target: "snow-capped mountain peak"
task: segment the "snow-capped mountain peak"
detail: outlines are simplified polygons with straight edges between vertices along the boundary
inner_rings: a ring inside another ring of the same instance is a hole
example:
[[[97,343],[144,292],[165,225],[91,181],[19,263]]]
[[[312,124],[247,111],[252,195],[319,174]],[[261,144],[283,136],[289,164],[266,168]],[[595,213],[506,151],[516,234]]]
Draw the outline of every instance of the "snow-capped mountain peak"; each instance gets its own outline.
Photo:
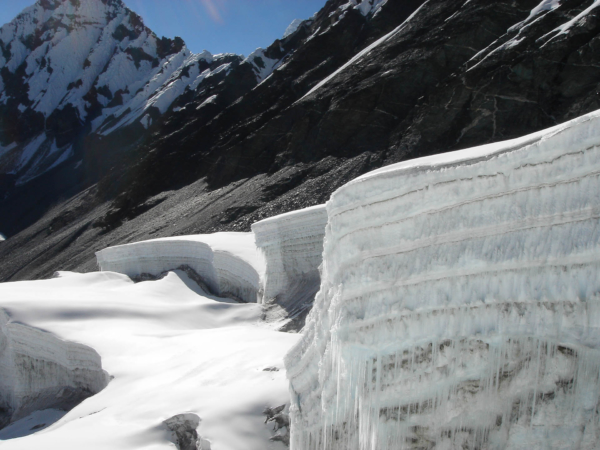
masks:
[[[281,48],[256,51],[245,60],[242,56],[232,54],[212,55],[208,50],[194,55],[180,38],[158,38],[143,22],[140,16],[127,8],[121,0],[40,0],[0,29],[0,174],[13,178],[16,185],[22,185],[82,152],[77,143],[77,138],[90,133],[105,136],[125,127],[134,127],[134,134],[142,133],[151,127],[158,117],[170,111],[179,112],[186,104],[176,105],[178,99],[186,94],[186,101],[192,99],[200,105],[218,104],[218,87],[234,68],[245,62],[250,65],[251,71],[244,67],[236,77],[247,77],[250,87],[266,78],[281,62],[287,51]]]
[[[6,123],[0,134],[0,146],[13,148],[0,156],[0,168],[2,172],[15,175],[21,185],[71,155],[74,136],[87,124],[99,117],[107,117],[106,111],[117,109],[135,99],[139,103],[140,93],[147,92],[146,101],[152,93],[148,86],[167,79],[191,55],[181,39],[158,38],[143,22],[137,14],[131,11],[119,0],[40,0],[0,29],[0,113]]]

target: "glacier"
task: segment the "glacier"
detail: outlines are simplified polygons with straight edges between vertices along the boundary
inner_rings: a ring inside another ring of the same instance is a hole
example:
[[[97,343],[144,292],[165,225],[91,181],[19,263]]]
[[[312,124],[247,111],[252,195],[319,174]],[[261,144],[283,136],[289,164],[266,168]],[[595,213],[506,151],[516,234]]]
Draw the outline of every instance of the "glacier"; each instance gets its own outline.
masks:
[[[254,234],[257,248],[263,256],[265,261],[264,285],[262,295],[263,303],[266,307],[267,320],[272,321],[282,318],[295,318],[308,311],[320,284],[319,267],[322,261],[323,242],[327,220],[327,212],[324,204],[315,206],[279,215],[254,223],[251,227]]]
[[[600,445],[600,196],[600,112],[596,111],[561,125],[519,139],[403,162],[365,174],[338,189],[326,204],[328,219],[324,244],[321,284],[301,340],[285,357],[291,393],[292,450],[335,449],[554,449],[597,449]]]
[[[301,19],[294,19],[286,29],[283,34],[282,39],[284,39],[296,32],[303,22],[303,20]]]
[[[134,279],[143,279],[148,276],[157,277],[169,271],[183,268],[192,270],[192,276],[210,292],[222,297],[230,297],[243,302],[263,304],[265,320],[269,322],[279,322],[282,327],[296,319],[302,324],[320,285],[319,267],[322,261],[323,242],[328,215],[324,204],[307,208],[278,215],[252,224],[252,232],[242,233],[230,232],[162,238],[109,247],[96,253],[100,270],[124,274]]]
[[[101,391],[108,383],[108,374],[102,370],[101,359],[97,352],[91,348],[81,344],[64,341],[49,333],[21,323],[11,321],[6,312],[0,308],[0,427],[24,418],[35,411],[53,408],[65,410],[70,409],[85,399]]]
[[[88,274],[59,273],[53,280],[0,284],[1,305],[12,315],[0,322],[0,337],[9,335],[6,329],[24,330],[35,345],[48,344],[50,335],[27,324],[95,349],[108,373],[116,377],[106,388],[68,413],[43,433],[3,443],[8,449],[34,445],[64,446],[69,441],[92,448],[168,448],[182,436],[218,448],[265,448],[269,432],[260,428],[262,410],[284,404],[286,375],[290,384],[291,449],[530,449],[596,449],[600,443],[600,226],[600,114],[599,110],[553,128],[509,141],[403,162],[367,173],[338,189],[326,204],[287,213],[253,223],[252,232],[170,237],[111,247],[96,253],[101,272]],[[308,310],[318,290],[302,336],[275,332],[270,323],[293,319]],[[12,356],[0,355],[0,388],[4,388]],[[101,430],[118,416],[120,425],[109,435]],[[160,280],[149,283],[130,281],[150,275]],[[51,415],[37,406],[21,412]],[[280,358],[293,345],[285,357],[285,370],[280,370]],[[214,295],[251,303],[244,305]]]
[[[136,286],[149,285],[139,281],[159,279],[151,285],[177,282],[177,276],[190,288],[205,296],[230,297],[236,302],[259,303],[247,311],[258,326],[273,334],[274,330],[295,331],[301,328],[320,284],[319,267],[321,263],[327,214],[324,204],[272,217],[253,224],[251,233],[224,232],[205,235],[193,235],[162,238],[109,247],[96,253],[100,274],[109,277],[123,277],[137,281]],[[204,416],[184,411],[163,422],[171,431],[171,441],[180,443],[197,440],[203,448],[212,448],[212,443],[225,441],[220,434],[205,430]],[[244,330],[239,331],[228,328],[224,331],[233,342],[245,341],[244,353],[248,358],[256,351],[270,353],[272,334],[264,336],[269,340],[257,346],[252,333]],[[286,414],[277,414],[277,420],[270,448],[278,448],[275,443],[289,441],[289,424]],[[207,315],[199,323],[210,321],[210,328],[223,321],[227,322],[227,314],[214,304],[193,314]],[[281,339],[277,338],[277,350],[281,356],[297,341],[297,335],[287,333]],[[262,411],[285,408],[285,401],[266,403]],[[263,365],[262,371],[267,373],[280,372],[279,365]],[[210,368],[196,369],[198,374],[209,373],[203,377],[212,381]],[[277,375],[279,387],[285,388],[285,373]],[[216,357],[203,347],[201,351],[210,362]],[[266,399],[265,390],[273,389],[267,384],[260,386],[261,395]],[[217,349],[221,346],[210,335],[207,340]],[[177,296],[173,290],[164,293],[174,300]],[[250,448],[246,442],[229,448]],[[153,308],[144,301],[143,309]],[[257,448],[265,442],[257,439]],[[244,399],[248,394],[234,394]],[[214,376],[222,377],[220,370]],[[222,363],[230,364],[225,357]],[[220,425],[224,430],[230,425]],[[163,316],[167,322],[173,320]],[[235,360],[238,366],[239,354]]]
[[[110,247],[95,253],[101,270],[121,273],[133,278],[149,275],[156,277],[166,272],[187,266],[199,277],[199,281],[207,287],[209,292],[222,297],[232,297],[247,303],[259,302],[260,279],[264,272],[264,262],[257,253],[252,233],[223,232],[210,235],[198,235],[163,238]]]

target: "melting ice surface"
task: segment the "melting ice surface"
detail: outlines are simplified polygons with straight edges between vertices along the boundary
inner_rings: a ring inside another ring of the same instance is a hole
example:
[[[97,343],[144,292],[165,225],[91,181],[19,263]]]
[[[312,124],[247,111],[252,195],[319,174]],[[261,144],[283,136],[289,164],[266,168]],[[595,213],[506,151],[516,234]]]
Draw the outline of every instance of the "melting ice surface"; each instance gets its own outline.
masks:
[[[564,124],[520,139],[400,163],[364,175],[336,191],[327,204],[328,222],[325,237],[321,286],[301,340],[285,358],[292,395],[292,450],[333,449],[592,449],[600,448],[600,159],[600,111]]]
[[[276,332],[257,323],[261,313],[260,305],[239,303],[207,295],[182,272],[170,272],[164,279],[134,284],[127,276],[111,272],[80,274],[61,272],[59,277],[50,280],[7,283],[0,283],[0,307],[10,312],[11,320],[48,330],[64,339],[87,345],[95,349],[102,358],[102,366],[114,378],[104,390],[80,404],[51,426],[30,436],[3,441],[0,445],[6,450],[57,449],[115,450],[124,449],[172,450],[174,446],[163,422],[172,417],[186,413],[200,417],[198,432],[203,439],[203,450],[209,441],[213,449],[284,449],[281,443],[268,441],[273,432],[264,422],[263,409],[267,406],[277,406],[290,401],[284,371],[264,371],[265,367],[282,369],[282,356],[297,339],[297,335]],[[4,430],[0,440],[18,436],[32,428],[24,421]],[[55,414],[55,418],[31,417],[31,423],[47,422],[61,417]],[[37,415],[52,415],[50,410]]]

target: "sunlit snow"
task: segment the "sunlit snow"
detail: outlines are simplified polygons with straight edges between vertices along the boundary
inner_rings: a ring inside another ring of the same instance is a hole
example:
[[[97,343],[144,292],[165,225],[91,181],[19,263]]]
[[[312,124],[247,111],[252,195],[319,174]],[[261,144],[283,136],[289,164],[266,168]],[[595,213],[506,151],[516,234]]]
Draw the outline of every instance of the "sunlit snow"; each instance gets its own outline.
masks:
[[[273,428],[264,424],[263,409],[288,403],[287,383],[282,368],[282,356],[297,339],[296,335],[275,332],[259,324],[260,306],[256,304],[241,304],[207,295],[182,272],[171,272],[164,279],[134,284],[127,276],[110,272],[83,274],[64,273],[52,280],[0,284],[1,307],[9,311],[12,319],[53,332],[62,338],[91,346],[101,355],[104,369],[114,378],[104,390],[82,403],[49,428],[27,437],[3,441],[2,446],[7,449],[63,449],[68,448],[103,449],[173,449],[163,421],[179,414],[194,413],[201,419],[197,432],[216,449],[282,449],[282,444],[269,441]],[[4,434],[19,433],[14,428],[4,430]],[[266,370],[274,367],[281,371]]]
[[[113,271],[125,274],[131,277],[137,277],[145,274],[154,276],[158,276],[167,271],[187,266],[200,276],[210,291],[224,297],[229,296],[250,303],[260,302],[259,293],[261,280],[264,276],[265,266],[264,260],[257,251],[253,233],[222,232],[208,235],[197,235],[162,238],[106,248],[96,254],[100,268],[104,271]]]
[[[284,39],[286,38],[295,32],[299,27],[302,24],[303,20],[299,19],[294,19],[286,29],[284,33],[282,38]]]

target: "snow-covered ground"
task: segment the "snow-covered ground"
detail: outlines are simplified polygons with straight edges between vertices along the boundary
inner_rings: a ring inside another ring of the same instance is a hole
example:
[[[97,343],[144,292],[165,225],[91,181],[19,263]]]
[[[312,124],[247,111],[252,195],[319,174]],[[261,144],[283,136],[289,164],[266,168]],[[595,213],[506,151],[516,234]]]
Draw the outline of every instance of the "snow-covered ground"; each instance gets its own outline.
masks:
[[[207,295],[182,272],[171,272],[161,280],[134,284],[127,276],[111,272],[80,274],[62,272],[59,277],[49,280],[0,284],[0,306],[8,312],[13,323],[20,322],[48,331],[63,339],[84,344],[96,350],[102,359],[102,366],[113,378],[104,390],[80,404],[48,428],[26,437],[4,441],[1,445],[8,450],[40,448],[51,450],[78,448],[92,449],[173,449],[172,435],[163,422],[186,412],[192,423],[199,418],[198,432],[206,449],[208,440],[212,449],[254,449],[283,448],[281,443],[268,441],[273,432],[271,424],[264,425],[263,409],[287,403],[289,396],[282,364],[283,354],[297,341],[297,335],[274,332],[258,323],[261,311],[258,304],[241,304]],[[60,416],[58,411],[41,411],[3,430],[2,438],[19,435]]]
[[[600,447],[600,195],[600,110],[567,123],[519,139],[400,163],[365,174],[338,189],[327,204],[328,224],[326,229],[321,287],[299,343],[285,358],[292,391],[292,450],[333,449],[462,449],[596,449]]]
[[[0,393],[12,388],[20,399],[35,391],[35,380],[7,383],[5,373],[15,373],[15,348],[25,348],[30,361],[39,350],[77,371],[71,350],[86,357],[77,360],[99,368],[96,352],[111,380],[107,387],[67,413],[50,408],[36,411],[0,431],[5,448],[172,449],[174,440],[197,429],[201,450],[282,448],[280,443],[270,441],[273,431],[264,424],[263,410],[291,402],[292,450],[491,449],[596,449],[600,447],[600,145],[600,115],[600,111],[519,139],[399,163],[365,174],[336,191],[327,204],[284,214],[253,224],[251,233],[222,233],[159,239],[109,248],[97,253],[101,272],[81,274],[63,272],[51,280],[0,284]],[[264,308],[273,303],[290,314],[320,282],[320,289],[302,336],[273,331]],[[212,292],[256,303],[243,304],[202,291],[204,285]],[[130,278],[149,274],[161,279],[135,283]],[[285,356],[290,395],[282,360]]]

